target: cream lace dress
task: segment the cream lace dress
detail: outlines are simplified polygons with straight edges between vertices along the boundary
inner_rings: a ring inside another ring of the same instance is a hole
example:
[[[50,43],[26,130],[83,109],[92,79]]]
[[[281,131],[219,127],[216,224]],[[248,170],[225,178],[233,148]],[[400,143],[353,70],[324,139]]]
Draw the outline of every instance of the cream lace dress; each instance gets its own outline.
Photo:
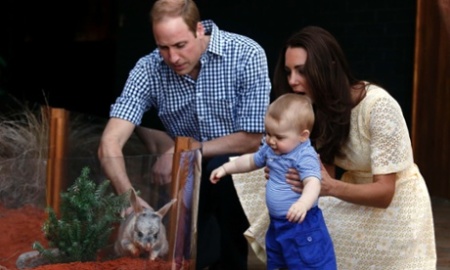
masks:
[[[406,270],[415,269],[419,270],[436,269],[436,251],[433,219],[430,199],[425,182],[418,168],[414,163],[408,130],[400,106],[385,90],[370,84],[365,98],[352,111],[349,141],[344,150],[345,158],[335,160],[335,164],[347,171],[340,180],[360,184],[372,182],[372,174],[384,174],[397,172],[396,190],[393,200],[387,209],[382,209],[351,204],[332,197],[320,197],[319,206],[322,210],[335,247],[339,270],[351,270],[355,269],[368,270],[376,269],[382,270],[391,269]],[[244,233],[260,259],[265,261],[264,246],[264,237],[268,224],[268,217],[264,202],[264,179],[263,169],[251,173],[234,175],[233,179],[251,227]]]

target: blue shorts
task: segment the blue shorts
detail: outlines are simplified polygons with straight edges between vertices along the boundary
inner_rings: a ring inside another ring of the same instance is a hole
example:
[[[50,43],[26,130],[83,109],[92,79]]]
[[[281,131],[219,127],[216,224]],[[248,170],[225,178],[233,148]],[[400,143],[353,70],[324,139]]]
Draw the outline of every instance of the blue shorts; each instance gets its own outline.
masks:
[[[336,270],[337,266],[333,244],[324,220],[321,209],[314,207],[308,211],[305,220],[301,223],[294,223],[290,222],[284,217],[270,217],[270,224],[266,236],[267,270],[277,269],[302,270],[310,269],[331,270]]]

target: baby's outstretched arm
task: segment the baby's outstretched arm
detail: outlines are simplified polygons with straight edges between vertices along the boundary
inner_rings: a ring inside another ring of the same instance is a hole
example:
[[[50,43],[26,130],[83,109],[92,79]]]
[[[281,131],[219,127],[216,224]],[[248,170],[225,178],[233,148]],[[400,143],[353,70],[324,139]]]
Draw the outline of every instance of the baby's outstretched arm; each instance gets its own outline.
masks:
[[[221,166],[212,171],[210,178],[210,181],[214,184],[216,184],[220,179],[221,178],[227,174],[223,166]]]
[[[321,184],[319,179],[315,177],[308,177],[303,180],[303,190],[300,198],[292,205],[288,211],[286,218],[291,222],[296,222],[301,223],[305,218],[308,210],[313,206],[315,202],[318,198],[320,193]]]
[[[253,155],[255,154],[244,154],[226,163],[212,171],[210,178],[210,181],[215,184],[216,183],[223,177],[229,174],[248,172],[257,169],[257,168],[254,162]]]

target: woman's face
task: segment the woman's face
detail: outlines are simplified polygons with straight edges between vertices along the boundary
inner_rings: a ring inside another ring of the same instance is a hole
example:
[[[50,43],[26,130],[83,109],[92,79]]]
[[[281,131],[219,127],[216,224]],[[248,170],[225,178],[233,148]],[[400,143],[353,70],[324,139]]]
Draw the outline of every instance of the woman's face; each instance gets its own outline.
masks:
[[[308,97],[312,99],[311,91],[308,83],[304,73],[305,64],[307,59],[307,53],[305,49],[300,47],[288,47],[285,54],[285,70],[287,74],[287,79],[290,86],[295,93],[304,94],[308,96]]]

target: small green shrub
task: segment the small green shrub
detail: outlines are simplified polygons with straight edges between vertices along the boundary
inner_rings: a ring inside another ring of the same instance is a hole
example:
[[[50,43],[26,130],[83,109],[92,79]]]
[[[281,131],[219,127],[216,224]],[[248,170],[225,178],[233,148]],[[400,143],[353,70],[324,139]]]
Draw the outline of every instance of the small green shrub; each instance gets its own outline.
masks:
[[[111,233],[114,229],[114,224],[121,221],[120,211],[127,206],[129,193],[125,193],[119,196],[111,192],[107,194],[110,181],[106,180],[97,185],[89,179],[89,167],[84,167],[80,175],[66,193],[61,193],[61,218],[58,219],[53,209],[47,208],[49,215],[42,228],[45,235],[49,242],[50,249],[46,249],[38,242],[33,243],[33,247],[52,263],[64,263],[76,261],[92,261],[96,260],[98,251],[106,247]],[[59,249],[57,253],[54,252],[55,248]]]

